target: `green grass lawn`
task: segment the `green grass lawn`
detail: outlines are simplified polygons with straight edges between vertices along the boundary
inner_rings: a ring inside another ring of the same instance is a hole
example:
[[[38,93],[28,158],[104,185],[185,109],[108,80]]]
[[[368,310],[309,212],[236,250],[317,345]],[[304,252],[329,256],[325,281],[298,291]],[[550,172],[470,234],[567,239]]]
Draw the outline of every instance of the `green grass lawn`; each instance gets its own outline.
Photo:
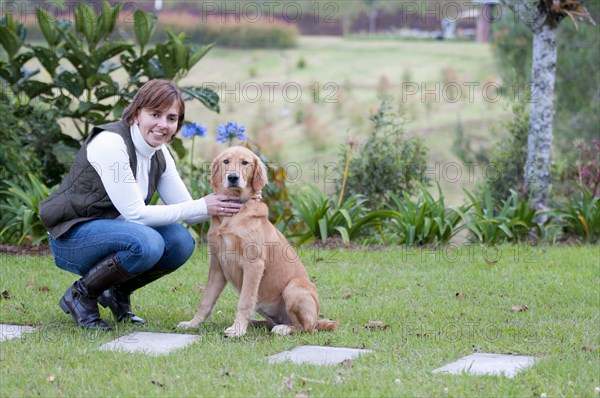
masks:
[[[0,343],[0,396],[297,396],[515,396],[538,397],[544,392],[549,397],[594,396],[594,389],[600,386],[600,351],[582,348],[600,345],[600,253],[598,247],[554,247],[502,246],[495,248],[464,246],[451,251],[395,247],[385,250],[329,250],[303,249],[299,252],[320,293],[322,315],[341,321],[339,331],[281,337],[262,330],[251,330],[247,336],[236,340],[223,338],[222,331],[232,323],[237,298],[228,286],[212,315],[198,331],[200,341],[163,357],[99,351],[99,345],[134,331],[175,332],[175,324],[191,318],[199,301],[198,284],[205,285],[208,268],[204,247],[199,247],[193,258],[181,269],[133,295],[134,310],[149,322],[142,326],[119,325],[114,332],[102,333],[76,328],[56,303],[76,277],[56,268],[50,256],[28,256],[2,255],[0,265],[0,290],[11,296],[0,300],[0,322],[34,325],[36,330],[22,338]],[[474,352],[509,353],[538,356],[536,364],[511,379],[489,376],[480,377],[431,374],[432,370]],[[305,344],[366,348],[374,352],[354,360],[352,366],[319,367],[310,365],[267,364],[267,356]],[[364,328],[368,321],[383,321],[387,329]],[[527,305],[527,311],[511,311],[514,305]],[[105,320],[110,318],[108,310],[101,310]]]

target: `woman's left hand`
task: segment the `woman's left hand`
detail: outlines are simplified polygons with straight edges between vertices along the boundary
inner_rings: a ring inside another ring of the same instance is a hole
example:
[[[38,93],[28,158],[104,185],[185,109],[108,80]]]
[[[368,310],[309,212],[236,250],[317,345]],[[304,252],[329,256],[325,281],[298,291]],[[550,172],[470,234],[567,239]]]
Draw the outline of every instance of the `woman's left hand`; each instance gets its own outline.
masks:
[[[223,195],[212,193],[204,197],[207,209],[207,213],[212,216],[232,216],[238,213],[242,206],[243,205],[236,201],[239,200],[239,197],[230,195]]]

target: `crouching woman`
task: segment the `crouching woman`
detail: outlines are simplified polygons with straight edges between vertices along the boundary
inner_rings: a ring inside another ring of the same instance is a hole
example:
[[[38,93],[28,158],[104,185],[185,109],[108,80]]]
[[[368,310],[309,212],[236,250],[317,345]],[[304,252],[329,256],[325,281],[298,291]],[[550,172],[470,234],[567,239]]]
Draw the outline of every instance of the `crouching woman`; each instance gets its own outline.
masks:
[[[172,81],[157,79],[148,82],[140,89],[124,112],[120,121],[94,127],[77,155],[71,168],[58,189],[40,204],[40,216],[50,235],[50,244],[56,266],[82,277],[65,291],[59,303],[63,311],[71,316],[75,324],[92,329],[112,330],[110,326],[100,318],[98,304],[109,307],[118,322],[144,323],[143,319],[131,311],[130,296],[136,290],[176,270],[191,257],[195,244],[190,232],[178,222],[196,223],[208,220],[211,215],[229,216],[238,212],[241,205],[230,201],[238,198],[222,195],[211,194],[193,201],[178,172],[175,163],[166,146],[180,130],[184,119],[185,107],[181,92]],[[151,205],[150,202],[156,191],[165,205]]]

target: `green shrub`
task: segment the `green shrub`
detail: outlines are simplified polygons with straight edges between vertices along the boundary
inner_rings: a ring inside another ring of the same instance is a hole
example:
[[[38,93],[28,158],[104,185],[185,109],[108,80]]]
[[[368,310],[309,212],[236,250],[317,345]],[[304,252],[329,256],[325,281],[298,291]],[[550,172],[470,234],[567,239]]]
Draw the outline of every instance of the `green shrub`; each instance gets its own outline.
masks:
[[[464,191],[470,201],[471,209],[466,213],[462,213],[462,218],[473,239],[481,243],[490,244],[497,244],[505,241],[516,242],[524,241],[529,238],[539,238],[542,232],[540,225],[535,220],[536,210],[532,209],[528,200],[521,200],[518,193],[510,189],[510,196],[503,201],[499,207],[495,205],[490,192],[486,189],[483,193],[483,200],[479,200],[470,192]]]
[[[59,111],[57,117],[70,119],[65,125],[65,133],[85,139],[92,126],[118,119],[133,96],[146,81],[159,77],[178,81],[210,50],[211,46],[197,47],[185,44],[185,37],[167,32],[168,39],[149,49],[148,45],[155,29],[155,16],[138,9],[133,15],[134,22],[133,26],[139,52],[134,44],[112,38],[121,6],[111,7],[106,0],[98,16],[89,4],[82,3],[74,7],[74,21],[57,20],[42,8],[36,8],[36,16],[45,41],[42,45],[27,44],[27,31],[22,23],[13,19],[10,14],[0,20],[0,43],[6,54],[6,62],[0,62],[0,76],[5,84],[2,93],[14,107],[30,106],[37,101]],[[197,87],[181,87],[186,99],[196,99],[211,110],[219,112],[218,95],[210,89]],[[34,79],[41,70],[28,68],[25,64],[31,60],[36,60],[49,76],[50,82]],[[124,70],[128,76],[126,84],[120,86],[115,79],[116,74]],[[120,55],[120,64],[113,60]]]
[[[39,225],[32,218],[37,213],[15,199],[16,192],[33,192],[39,177],[48,185],[53,185],[61,179],[79,145],[72,137],[85,139],[92,126],[118,119],[124,109],[140,87],[149,79],[164,78],[176,81],[181,79],[213,46],[198,47],[185,44],[185,35],[175,35],[168,31],[166,41],[148,47],[155,28],[155,16],[140,9],[133,13],[133,28],[137,45],[115,38],[116,23],[121,9],[120,3],[111,8],[109,1],[104,1],[99,13],[90,4],[80,3],[73,10],[73,21],[57,20],[42,8],[36,8],[36,20],[44,41],[40,44],[30,44],[25,25],[8,14],[0,20],[0,82],[3,88],[0,93],[2,139],[8,149],[2,153],[2,181],[8,181],[1,200],[4,211],[0,226],[3,236],[20,241],[37,241],[36,233],[30,229]],[[213,90],[201,87],[181,87],[185,100],[196,99],[209,109],[219,113],[219,97]],[[185,155],[185,149],[177,137],[170,146],[181,157]],[[126,83],[122,86],[117,83],[116,74],[127,73]],[[47,77],[41,80],[35,79],[42,67]],[[31,173],[29,181],[12,178]],[[44,193],[44,189],[36,189],[36,193]],[[32,69],[31,64],[41,65]],[[114,62],[118,56],[120,63]]]
[[[30,173],[21,183],[7,182],[9,188],[0,192],[6,198],[4,203],[0,203],[0,209],[2,209],[2,228],[0,231],[0,238],[2,242],[21,244],[38,244],[47,240],[48,237],[46,229],[39,217],[39,203],[50,194],[50,189],[45,186],[37,177]]]
[[[28,127],[27,121],[16,116],[13,112],[13,108],[4,101],[0,100],[0,138],[2,142],[2,149],[0,152],[0,185],[11,181],[15,181],[28,172],[39,170],[40,162],[33,147],[24,143],[24,137],[27,135]]]
[[[164,34],[162,30],[185,32],[187,38],[192,42],[198,44],[205,44],[214,43],[218,46],[237,48],[290,48],[296,46],[299,33],[295,25],[276,20],[268,21],[263,19],[254,22],[245,18],[236,19],[232,17],[223,21],[221,17],[215,16],[206,16],[202,17],[187,13],[161,13],[158,25],[157,39],[161,39]]]
[[[485,200],[484,196],[486,191],[490,194],[495,206],[499,206],[510,194],[511,189],[516,191],[525,197],[524,171],[527,155],[527,145],[529,125],[529,112],[526,111],[524,104],[514,104],[512,108],[513,118],[502,124],[502,128],[508,132],[508,138],[503,139],[494,145],[490,151],[487,175],[483,182],[478,185],[476,192],[480,200]]]
[[[585,187],[580,186],[578,194],[572,196],[567,206],[554,212],[554,214],[558,219],[563,228],[563,232],[568,236],[575,236],[587,243],[597,243],[600,239],[600,197],[595,197],[591,191]]]
[[[419,184],[428,184],[426,173],[426,148],[421,139],[406,136],[403,125],[403,121],[393,108],[392,101],[383,100],[377,112],[369,118],[373,125],[366,141],[354,151],[352,146],[344,148],[340,157],[340,164],[345,164],[349,153],[350,158],[345,187],[341,187],[345,198],[354,195],[363,195],[373,203],[383,202],[389,193],[399,196],[404,193],[413,194]]]
[[[290,200],[288,188],[285,182],[287,178],[287,172],[283,165],[272,163],[267,160],[259,151],[258,153],[267,167],[267,173],[269,182],[263,190],[263,200],[267,205],[269,209],[269,218],[274,225],[285,235],[287,235],[294,232],[290,224],[293,218],[292,204]]]
[[[23,106],[16,108],[4,100],[0,100],[0,135],[3,145],[3,151],[0,151],[0,184],[9,181],[20,183],[23,176],[32,173],[48,186],[53,186],[60,182],[61,178],[68,169],[74,155],[80,146],[78,142],[70,137],[63,135],[59,124],[56,110],[48,109],[44,106]]]
[[[324,244],[330,236],[339,235],[345,244],[362,236],[366,236],[375,229],[381,231],[383,220],[393,216],[394,212],[388,210],[368,211],[365,206],[367,199],[360,195],[353,195],[347,198],[339,207],[335,201],[328,197],[315,185],[311,184],[291,197],[292,207],[296,221],[302,224],[302,231],[290,237],[298,239],[297,243],[301,244],[320,239]]]
[[[420,191],[415,201],[405,192],[401,198],[390,192],[390,202],[385,206],[394,212],[394,216],[384,224],[397,238],[397,243],[409,245],[423,245],[432,244],[441,245],[445,244],[466,226],[461,224],[462,216],[470,207],[470,205],[463,205],[457,209],[445,207],[444,198],[438,183],[438,190],[439,198],[435,201],[432,196],[424,187],[420,185]]]

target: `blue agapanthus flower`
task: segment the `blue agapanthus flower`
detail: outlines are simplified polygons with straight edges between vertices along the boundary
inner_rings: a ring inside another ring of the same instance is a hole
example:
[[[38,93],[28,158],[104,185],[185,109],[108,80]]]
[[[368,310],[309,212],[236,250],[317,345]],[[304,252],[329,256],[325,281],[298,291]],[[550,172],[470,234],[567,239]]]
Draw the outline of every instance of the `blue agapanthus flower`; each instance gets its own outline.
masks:
[[[245,130],[245,127],[234,122],[229,122],[225,125],[219,124],[217,128],[217,136],[216,141],[224,143],[229,142],[231,146],[233,139],[237,139],[243,142],[247,138],[244,134]]]
[[[207,129],[201,124],[195,122],[190,124],[186,124],[182,127],[181,132],[183,138],[190,138],[196,136],[204,137],[206,135]]]

